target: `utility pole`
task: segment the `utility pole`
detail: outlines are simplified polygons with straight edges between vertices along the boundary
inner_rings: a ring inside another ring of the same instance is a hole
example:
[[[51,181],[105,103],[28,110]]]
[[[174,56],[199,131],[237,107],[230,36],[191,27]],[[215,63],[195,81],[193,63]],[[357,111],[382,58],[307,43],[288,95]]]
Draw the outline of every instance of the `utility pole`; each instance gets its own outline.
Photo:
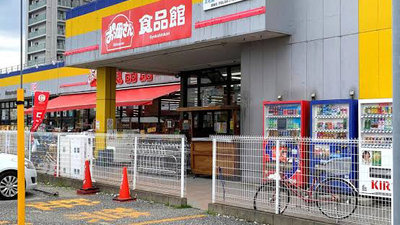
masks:
[[[400,224],[400,165],[398,164],[400,161],[400,113],[400,92],[400,29],[400,1],[396,0],[392,0],[392,31],[393,35],[392,39],[393,47],[393,111],[396,113],[393,113],[393,159],[393,167],[392,176],[393,180],[392,197],[392,225]]]
[[[17,143],[18,165],[18,170],[17,174],[18,178],[18,225],[25,225],[25,140],[24,133],[25,129],[24,122],[24,101],[23,78],[23,0],[20,0],[20,87],[17,91]]]

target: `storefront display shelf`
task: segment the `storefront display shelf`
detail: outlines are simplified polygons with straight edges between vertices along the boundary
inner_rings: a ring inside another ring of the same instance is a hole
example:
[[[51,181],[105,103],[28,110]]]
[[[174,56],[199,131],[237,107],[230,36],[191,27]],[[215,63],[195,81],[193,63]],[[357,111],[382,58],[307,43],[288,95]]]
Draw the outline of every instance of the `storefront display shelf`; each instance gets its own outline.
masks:
[[[344,119],[349,117],[346,115],[316,115],[315,118],[318,119]]]
[[[386,118],[391,117],[394,115],[390,114],[364,114],[360,117],[363,118]]]
[[[377,149],[392,149],[392,144],[363,144],[360,146],[364,149],[362,150],[368,150],[373,151]]]
[[[302,116],[298,115],[267,115],[266,118],[299,118]]]
[[[345,129],[318,129],[320,130],[315,130],[316,133],[320,132],[327,133],[347,133],[347,130]]]
[[[361,133],[365,133],[380,134],[378,133],[385,134],[389,134],[393,133],[393,130],[381,130],[375,129],[377,130],[362,130]]]

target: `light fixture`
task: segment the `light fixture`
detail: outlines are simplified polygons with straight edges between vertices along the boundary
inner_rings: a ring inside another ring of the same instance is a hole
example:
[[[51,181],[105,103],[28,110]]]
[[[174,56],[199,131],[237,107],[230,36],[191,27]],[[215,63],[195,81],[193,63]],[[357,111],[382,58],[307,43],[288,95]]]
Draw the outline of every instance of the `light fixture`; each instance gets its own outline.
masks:
[[[277,101],[282,101],[282,95],[278,95],[277,99],[279,100]]]
[[[349,93],[350,98],[353,99],[354,99],[355,95],[355,91],[353,90],[352,89]]]
[[[316,100],[316,93],[312,93],[311,95],[311,99],[314,100]]]

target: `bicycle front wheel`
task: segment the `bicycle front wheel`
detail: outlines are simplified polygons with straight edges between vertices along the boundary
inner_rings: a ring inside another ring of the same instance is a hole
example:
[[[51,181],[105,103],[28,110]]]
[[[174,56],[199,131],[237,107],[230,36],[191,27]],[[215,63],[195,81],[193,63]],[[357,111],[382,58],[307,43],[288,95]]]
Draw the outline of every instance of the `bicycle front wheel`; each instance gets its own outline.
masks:
[[[276,195],[276,184],[274,180],[270,180],[272,181],[268,181],[259,187],[254,197],[254,209],[257,210],[264,211],[271,210],[275,209]],[[279,192],[279,213],[282,214],[286,209],[290,201],[290,193],[286,186],[285,187],[281,181],[281,184]]]
[[[343,179],[337,178],[329,178],[322,181],[316,188],[316,202],[319,209],[324,215],[328,217],[336,220],[340,220],[348,218],[349,216],[353,214],[357,207],[358,201],[358,193],[353,185],[349,182]]]

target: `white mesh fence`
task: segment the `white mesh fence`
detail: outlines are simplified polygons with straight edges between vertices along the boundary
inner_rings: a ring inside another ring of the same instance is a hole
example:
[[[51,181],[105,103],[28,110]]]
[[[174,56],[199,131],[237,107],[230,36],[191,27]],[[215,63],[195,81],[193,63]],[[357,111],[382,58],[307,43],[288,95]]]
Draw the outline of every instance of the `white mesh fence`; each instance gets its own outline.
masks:
[[[31,133],[27,132],[25,136],[26,144],[26,151],[25,156],[33,162],[38,172],[56,176],[84,180],[84,161],[89,160],[93,180],[110,185],[119,186],[121,182],[123,168],[127,167],[129,181],[132,189],[138,189],[184,197],[186,188],[185,181],[189,149],[185,136],[179,135],[159,135],[121,134],[104,134],[56,133]],[[17,132],[0,132],[0,152],[13,154],[17,154]]]
[[[392,139],[368,140],[333,140],[286,138],[241,137],[214,136],[213,141],[213,202],[276,213],[282,213],[304,218],[318,217],[342,224],[361,224],[366,225],[391,224],[391,215],[392,165],[391,161]]]
[[[1,131],[0,134],[0,153],[16,154],[17,152],[17,132],[15,131]],[[29,150],[28,140],[29,136],[29,132],[25,132],[25,151],[27,155],[29,153],[28,148]]]

